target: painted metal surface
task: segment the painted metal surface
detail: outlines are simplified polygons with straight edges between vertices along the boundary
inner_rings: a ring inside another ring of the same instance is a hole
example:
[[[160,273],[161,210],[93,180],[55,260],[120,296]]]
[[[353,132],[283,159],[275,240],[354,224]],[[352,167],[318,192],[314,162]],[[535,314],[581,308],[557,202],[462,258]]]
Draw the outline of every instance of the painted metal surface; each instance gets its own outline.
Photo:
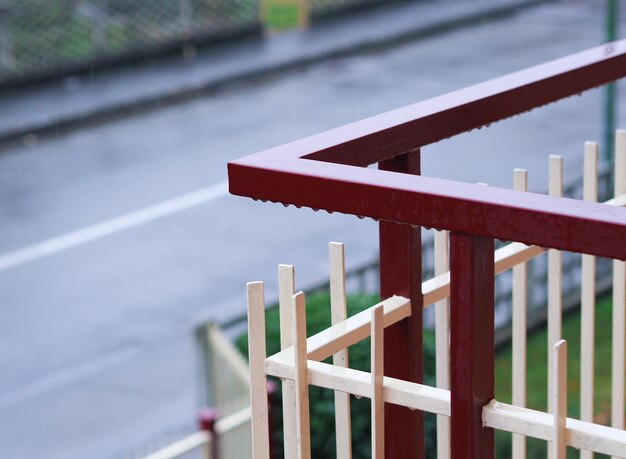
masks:
[[[482,413],[483,407],[494,398],[494,360],[495,356],[493,315],[494,311],[494,267],[493,260],[494,240],[457,233],[452,233],[450,239],[450,248],[451,258],[450,267],[451,285],[450,336],[451,412],[451,453],[454,458],[471,458],[494,459],[494,429],[483,428]]]
[[[421,286],[422,273],[421,240],[421,229],[409,225],[392,222],[381,222],[379,226],[380,252],[380,291],[381,299],[386,299],[398,294],[410,299],[412,312],[410,316],[386,330],[384,337],[384,365],[385,375],[412,382],[421,383],[423,379],[422,322],[421,312],[423,301]],[[387,456],[402,459],[418,459],[424,457],[423,420],[423,413],[419,411],[411,411],[402,406],[387,404],[385,410],[386,435],[384,439]],[[416,175],[420,174],[420,154],[418,150],[380,163],[379,168],[383,170]],[[412,352],[405,351],[411,348]]]
[[[412,312],[419,312],[423,301],[420,289],[421,269],[420,225],[451,231],[451,421],[453,457],[493,458],[493,431],[482,426],[482,409],[493,397],[493,239],[508,240],[542,247],[626,260],[626,209],[569,199],[419,176],[419,149],[426,145],[506,118],[626,76],[626,40],[621,40],[371,118],[228,163],[229,187],[231,194],[373,218],[380,221],[381,275],[381,297],[402,295],[410,299]],[[411,314],[409,318],[395,324],[385,334],[385,376],[418,383],[422,379],[421,314]],[[387,404],[385,408],[385,423],[389,428],[385,437],[385,453],[390,457],[421,458],[423,452],[423,426],[422,413]],[[378,162],[379,170],[363,167]]]
[[[361,167],[399,155],[436,141],[512,116],[616,79],[626,75],[626,40],[621,40],[554,61],[323,133],[229,163],[229,187],[232,194],[385,220],[437,228],[620,259],[626,260],[626,210],[610,208],[597,204],[424,177],[418,178],[387,171],[378,171]]]

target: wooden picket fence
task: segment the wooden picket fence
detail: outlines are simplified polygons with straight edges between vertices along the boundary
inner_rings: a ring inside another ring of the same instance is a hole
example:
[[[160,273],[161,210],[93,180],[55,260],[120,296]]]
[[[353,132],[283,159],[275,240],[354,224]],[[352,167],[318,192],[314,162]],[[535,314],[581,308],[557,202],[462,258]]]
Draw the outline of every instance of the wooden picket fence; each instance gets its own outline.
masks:
[[[264,286],[262,282],[248,283],[248,317],[253,458],[270,458],[270,439],[266,385],[268,375],[282,380],[285,458],[311,458],[308,386],[313,385],[333,390],[335,394],[335,416],[337,458],[351,458],[350,395],[371,399],[371,445],[373,458],[383,458],[385,433],[384,408],[386,403],[437,414],[438,459],[450,458],[450,423],[451,409],[449,343],[450,316],[449,312],[450,282],[448,233],[439,230],[435,237],[435,276],[422,283],[423,307],[436,306],[436,388],[383,375],[384,329],[411,316],[411,301],[396,295],[350,317],[346,316],[345,262],[343,244],[331,243],[329,247],[332,327],[310,337],[306,337],[306,301],[304,292],[296,292],[293,266],[279,265],[279,293],[281,352],[271,356],[266,356]],[[626,264],[621,261],[613,261],[612,378],[612,414],[610,427],[594,423],[594,360],[595,258],[585,254],[582,259],[581,320],[581,419],[567,418],[567,344],[561,337],[562,307],[562,253],[553,249],[548,250],[548,335],[549,363],[548,394],[549,406],[546,412],[533,410],[526,407],[527,267],[527,262],[545,252],[544,248],[512,242],[494,251],[495,275],[513,270],[513,328],[512,403],[508,404],[493,400],[482,408],[483,426],[513,433],[513,459],[526,458],[526,436],[549,441],[549,458],[564,459],[567,446],[582,450],[581,457],[590,459],[594,452],[607,454],[615,458],[626,458],[625,404]],[[626,206],[626,131],[621,130],[616,133],[616,152],[614,182],[615,196],[605,205]],[[596,143],[586,142],[584,159],[584,201],[597,201],[597,185],[598,149]],[[371,336],[371,372],[357,371],[349,367],[347,348]],[[550,156],[549,194],[562,197],[563,189],[562,157]],[[514,173],[514,189],[526,191],[527,172],[517,169]],[[322,362],[332,356],[332,364]]]

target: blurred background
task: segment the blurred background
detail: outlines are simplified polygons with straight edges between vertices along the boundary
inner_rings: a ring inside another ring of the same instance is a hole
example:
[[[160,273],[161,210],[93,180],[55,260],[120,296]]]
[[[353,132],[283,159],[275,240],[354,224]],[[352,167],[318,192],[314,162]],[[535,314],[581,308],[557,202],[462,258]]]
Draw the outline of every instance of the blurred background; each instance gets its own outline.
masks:
[[[297,289],[322,289],[327,276],[327,242],[344,241],[352,291],[376,293],[377,226],[373,221],[255,202],[227,194],[226,162],[249,154],[598,45],[625,35],[626,2],[599,0],[542,1],[534,0],[107,0],[0,0],[0,369],[0,458],[109,459],[143,456],[196,430],[197,412],[208,403],[206,355],[197,333],[208,323],[219,323],[232,338],[241,331],[246,281],[265,280],[268,305],[276,301],[276,264],[295,264]],[[565,156],[565,179],[572,196],[579,195],[584,140],[599,141],[604,169],[611,159],[610,131],[626,125],[626,88],[623,83],[593,91],[423,149],[424,175],[511,188],[513,167],[528,169],[530,191],[546,192],[549,153]],[[499,314],[504,328],[510,315],[504,309]]]

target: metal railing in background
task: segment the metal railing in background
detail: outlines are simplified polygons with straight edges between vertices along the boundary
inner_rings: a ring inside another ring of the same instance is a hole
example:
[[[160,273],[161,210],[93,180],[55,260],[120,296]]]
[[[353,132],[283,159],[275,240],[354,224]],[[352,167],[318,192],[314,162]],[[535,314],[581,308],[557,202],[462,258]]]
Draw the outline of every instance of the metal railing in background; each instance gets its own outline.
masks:
[[[131,2],[124,0],[0,0],[0,82],[4,81],[55,73],[159,52],[189,42],[198,42],[222,39],[226,37],[259,29],[257,0],[135,0]]]
[[[190,44],[202,44],[227,40],[234,37],[261,33],[260,0],[4,0],[0,0],[0,85],[87,70],[91,67],[126,61],[182,48],[184,56],[193,56],[194,48]],[[365,6],[388,3],[388,0],[312,0],[310,14],[314,19]]]

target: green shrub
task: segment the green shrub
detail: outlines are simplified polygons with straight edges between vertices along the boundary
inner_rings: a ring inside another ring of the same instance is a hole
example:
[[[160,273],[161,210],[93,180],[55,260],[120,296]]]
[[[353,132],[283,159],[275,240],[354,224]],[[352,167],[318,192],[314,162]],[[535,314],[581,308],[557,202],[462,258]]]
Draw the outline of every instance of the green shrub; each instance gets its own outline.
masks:
[[[310,385],[311,445],[313,457],[335,457],[335,436],[333,391]],[[371,457],[370,414],[370,399],[358,399],[352,397],[351,405],[353,458],[364,459]],[[311,294],[307,299],[307,337],[330,326],[329,293]],[[272,355],[280,350],[279,316],[278,308],[270,308],[266,315],[267,354]],[[370,342],[369,338],[349,348],[349,357],[350,367],[358,370],[370,371]],[[434,385],[435,363],[435,351],[434,334],[429,331],[424,331],[425,384]],[[379,301],[378,296],[358,295],[350,295],[347,300],[348,316],[353,315],[371,306]],[[434,457],[436,441],[435,416],[426,416],[425,435],[427,457]],[[276,425],[277,443],[281,450],[275,452],[282,457],[282,411],[277,409],[276,417],[277,421]],[[247,357],[247,333],[236,339],[236,346]],[[277,395],[279,407],[281,402],[280,390]]]

